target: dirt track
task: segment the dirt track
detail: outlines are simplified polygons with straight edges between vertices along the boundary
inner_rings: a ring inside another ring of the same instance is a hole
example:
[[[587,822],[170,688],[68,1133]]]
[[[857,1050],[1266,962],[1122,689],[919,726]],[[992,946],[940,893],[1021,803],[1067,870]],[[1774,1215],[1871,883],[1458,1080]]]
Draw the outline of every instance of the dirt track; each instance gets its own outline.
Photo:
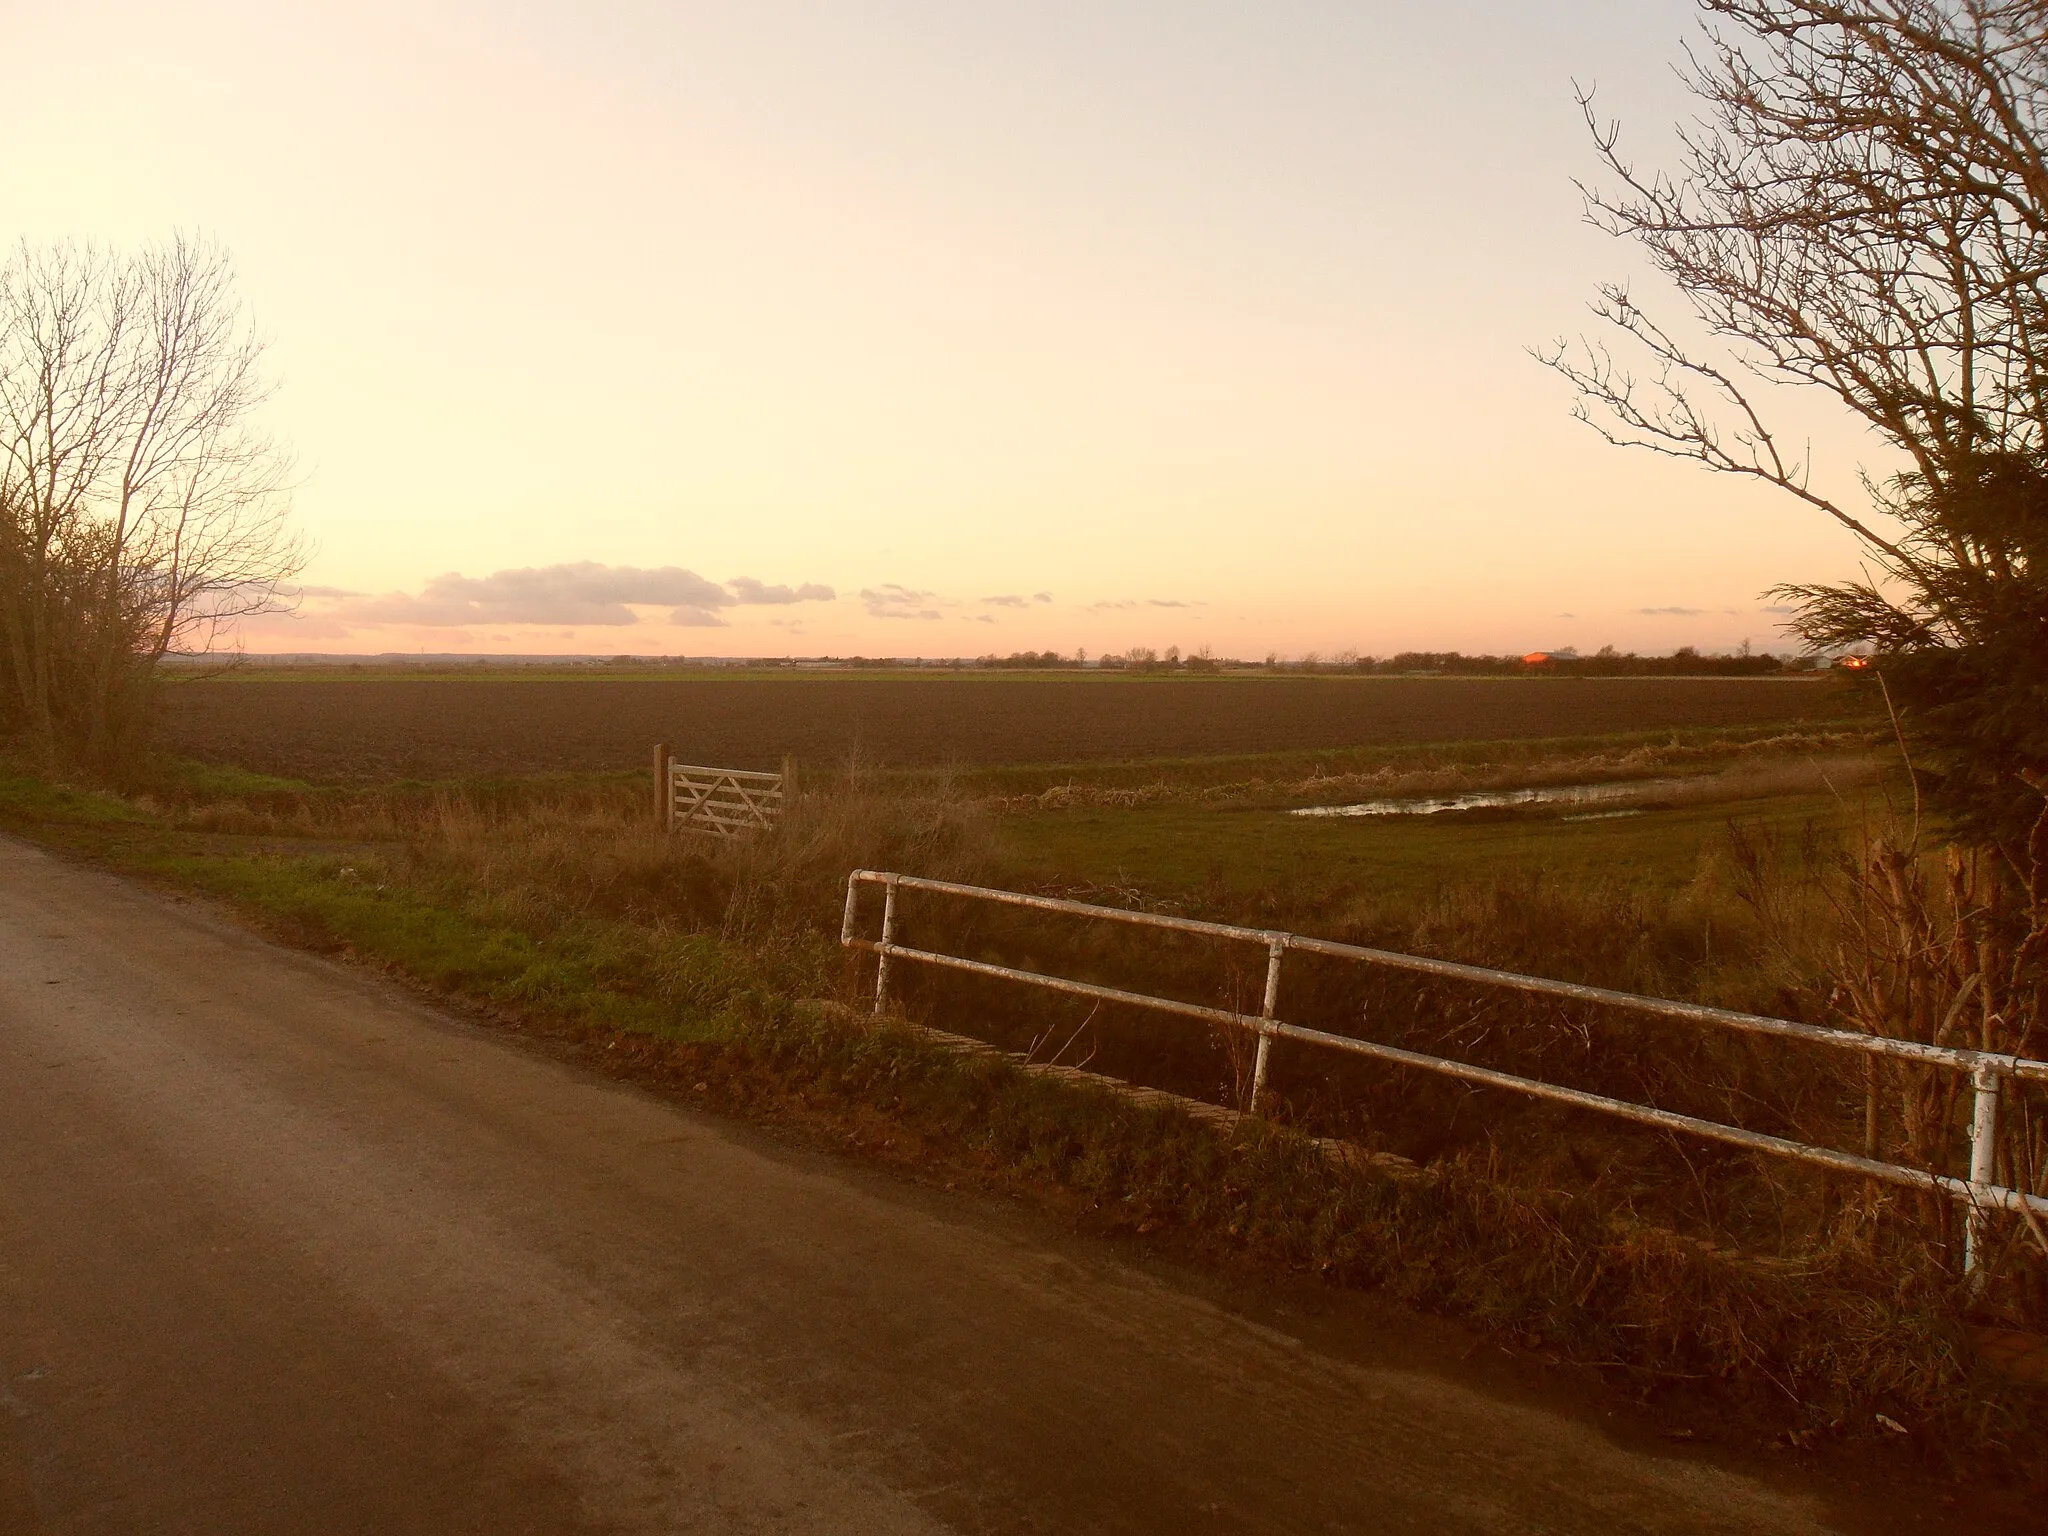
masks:
[[[794,1151],[441,1015],[361,973],[272,947],[203,911],[0,840],[0,1533],[150,1533],[1175,1531],[1790,1532],[1948,1529],[1928,1502],[1757,1477],[1672,1451],[1610,1417],[1615,1403],[1459,1363],[1474,1341],[1359,1299],[1280,1291],[1229,1296],[974,1197],[915,1189],[827,1157]]]
[[[165,689],[161,741],[175,753],[321,782],[640,768],[659,740],[690,761],[772,769],[784,753],[821,768],[858,760],[881,765],[1047,764],[1572,735],[1803,721],[1837,715],[1850,700],[1828,679],[1117,678],[968,677],[516,681],[350,680],[183,682]]]

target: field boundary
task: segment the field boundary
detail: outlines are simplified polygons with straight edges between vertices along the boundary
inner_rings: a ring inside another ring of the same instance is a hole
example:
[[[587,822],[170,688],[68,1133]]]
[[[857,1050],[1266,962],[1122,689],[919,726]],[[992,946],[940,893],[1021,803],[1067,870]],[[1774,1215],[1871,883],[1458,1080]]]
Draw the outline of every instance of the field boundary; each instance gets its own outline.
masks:
[[[1966,1206],[1964,1273],[1978,1273],[1991,1212],[2018,1212],[2030,1221],[2048,1213],[2048,1197],[1995,1183],[2000,1104],[2007,1078],[2048,1081],[2048,1062],[1846,1031],[1266,930],[1181,918],[881,871],[855,870],[848,875],[840,943],[878,956],[873,1011],[886,1011],[891,961],[901,959],[1187,1017],[1256,1034],[1257,1049],[1246,1113],[1258,1114],[1273,1041],[1285,1039],[1385,1061],[1850,1174],[1943,1195]],[[1968,1178],[1878,1160],[1475,1065],[1284,1022],[1276,1015],[1283,959],[1289,949],[1716,1026],[1899,1059],[1969,1075],[1973,1090]],[[904,889],[1265,945],[1269,955],[1261,1011],[1252,1015],[897,944],[897,893]],[[879,939],[856,935],[861,886],[881,885],[885,898]]]

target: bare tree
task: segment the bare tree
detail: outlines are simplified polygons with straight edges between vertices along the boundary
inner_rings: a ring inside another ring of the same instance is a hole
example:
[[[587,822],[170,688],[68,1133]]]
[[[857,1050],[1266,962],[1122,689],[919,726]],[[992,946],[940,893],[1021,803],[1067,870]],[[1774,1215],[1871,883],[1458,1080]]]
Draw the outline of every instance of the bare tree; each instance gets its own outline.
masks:
[[[1901,663],[1892,672],[1921,706],[1917,721],[1984,835],[2013,849],[2040,809],[2023,775],[2048,767],[2048,731],[2012,692],[2048,703],[2048,273],[2048,4],[2041,0],[1699,0],[1704,25],[1682,75],[1704,113],[1680,133],[1676,170],[1641,172],[1621,153],[1618,128],[1580,98],[1608,184],[1584,189],[1592,223],[1633,243],[1690,303],[1697,345],[1638,305],[1626,283],[1602,284],[1593,306],[1603,333],[1538,353],[1578,388],[1578,414],[1617,444],[1651,449],[1779,487],[1851,530],[1868,557],[1863,581],[1778,589],[1797,604],[1795,627],[1816,645],[1867,642]],[[1772,427],[1767,404],[1778,383],[1825,390],[1904,457],[1904,472],[1863,476],[1864,496],[1851,505],[1814,487],[1807,458]]]
[[[79,246],[21,247],[0,270],[0,629],[5,633],[6,714],[46,766],[72,759],[108,764],[139,743],[156,664],[170,652],[211,649],[230,620],[279,607],[281,587],[303,565],[301,546],[288,527],[287,459],[256,423],[269,389],[260,373],[261,345],[243,315],[226,254],[213,245],[180,239],[127,257]]]

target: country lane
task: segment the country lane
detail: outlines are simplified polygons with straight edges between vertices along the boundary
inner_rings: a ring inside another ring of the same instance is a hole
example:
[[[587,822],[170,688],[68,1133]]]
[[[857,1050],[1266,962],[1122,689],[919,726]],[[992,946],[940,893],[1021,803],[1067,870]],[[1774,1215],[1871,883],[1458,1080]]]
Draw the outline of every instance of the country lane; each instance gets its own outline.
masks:
[[[1722,1463],[1604,1425],[1602,1408],[1549,1402],[1427,1358],[1431,1325],[1341,1297],[1318,1323],[1222,1302],[1202,1283],[998,1201],[918,1187],[626,1086],[420,1002],[376,976],[274,946],[209,909],[0,839],[0,1532],[137,1533],[1025,1532],[1809,1533],[1943,1528],[1914,1505]]]

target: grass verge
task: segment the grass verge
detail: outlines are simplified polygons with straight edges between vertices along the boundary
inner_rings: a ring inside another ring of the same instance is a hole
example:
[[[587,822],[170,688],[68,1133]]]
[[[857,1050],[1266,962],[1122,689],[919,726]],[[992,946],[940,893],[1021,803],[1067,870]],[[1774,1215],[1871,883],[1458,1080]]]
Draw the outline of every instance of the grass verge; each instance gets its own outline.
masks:
[[[1995,1378],[1972,1358],[1967,1300],[1942,1271],[1905,1253],[1846,1243],[1805,1253],[1797,1263],[1760,1264],[1645,1223],[1591,1193],[1518,1184],[1478,1148],[1460,1149],[1412,1180],[1332,1163],[1286,1127],[1250,1122],[1228,1136],[1176,1110],[1136,1106],[1109,1092],[1028,1075],[1002,1057],[957,1055],[900,1024],[871,1021],[843,1006],[852,979],[832,937],[813,922],[728,917],[721,927],[678,922],[598,886],[563,889],[559,868],[578,851],[494,812],[491,846],[533,865],[525,884],[449,854],[447,826],[407,854],[233,853],[145,802],[13,776],[0,779],[0,824],[81,857],[222,898],[291,943],[355,956],[510,1023],[598,1044],[614,1065],[734,1112],[795,1125],[906,1167],[960,1167],[984,1183],[1044,1199],[1098,1230],[1139,1235],[1199,1257],[1310,1274],[1336,1285],[1370,1287],[1529,1347],[1600,1366],[1693,1424],[1710,1417],[1722,1433],[1809,1447],[1819,1438],[1888,1438],[1885,1419],[1906,1426],[1921,1452],[2044,1480],[2041,1396]],[[847,848],[823,834],[786,857],[843,869]],[[665,847],[661,880],[689,874]],[[877,820],[872,807],[846,813],[864,826]]]

